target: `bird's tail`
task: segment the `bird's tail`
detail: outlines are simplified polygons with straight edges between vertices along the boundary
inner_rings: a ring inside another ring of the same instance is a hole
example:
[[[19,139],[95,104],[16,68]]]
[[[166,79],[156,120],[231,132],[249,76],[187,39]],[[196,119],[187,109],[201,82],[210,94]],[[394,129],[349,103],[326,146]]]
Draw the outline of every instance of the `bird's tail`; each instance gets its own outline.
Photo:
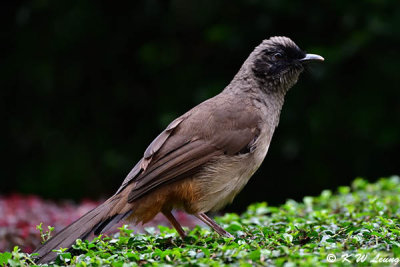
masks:
[[[47,263],[54,260],[57,255],[53,250],[61,248],[70,248],[77,239],[86,239],[93,231],[96,235],[108,228],[130,214],[130,212],[126,212],[120,215],[115,209],[120,199],[114,196],[109,199],[102,204],[88,212],[80,218],[64,229],[35,250],[33,253],[38,253],[39,255],[36,262],[39,264]]]

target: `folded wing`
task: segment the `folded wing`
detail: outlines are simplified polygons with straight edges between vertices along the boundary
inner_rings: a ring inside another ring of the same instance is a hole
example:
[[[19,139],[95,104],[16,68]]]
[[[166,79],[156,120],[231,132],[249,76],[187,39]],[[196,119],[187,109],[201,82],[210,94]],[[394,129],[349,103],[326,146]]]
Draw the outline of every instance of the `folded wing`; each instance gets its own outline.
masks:
[[[253,144],[260,132],[259,126],[259,118],[249,110],[244,110],[238,112],[222,106],[215,106],[215,107],[204,109],[192,110],[174,121],[153,141],[147,149],[143,157],[127,176],[117,193],[119,192],[129,184],[135,181],[135,185],[129,195],[128,202],[132,202],[147,193],[165,184],[171,183],[194,174],[200,170],[208,162],[221,155],[234,155],[248,150],[246,148]],[[209,113],[204,115],[204,110]]]

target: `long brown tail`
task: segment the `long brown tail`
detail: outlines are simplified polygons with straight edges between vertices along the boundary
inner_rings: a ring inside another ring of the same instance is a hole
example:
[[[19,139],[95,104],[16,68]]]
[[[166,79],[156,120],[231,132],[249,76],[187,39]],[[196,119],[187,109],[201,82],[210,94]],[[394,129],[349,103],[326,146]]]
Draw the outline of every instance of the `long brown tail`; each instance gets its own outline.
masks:
[[[87,213],[57,234],[34,251],[33,253],[39,253],[37,261],[38,264],[47,263],[54,260],[57,254],[51,250],[62,248],[70,248],[77,239],[85,239],[93,232],[97,234],[116,223],[120,220],[129,215],[129,212],[124,214],[119,214],[114,211],[117,203],[120,199],[115,195],[102,204]]]

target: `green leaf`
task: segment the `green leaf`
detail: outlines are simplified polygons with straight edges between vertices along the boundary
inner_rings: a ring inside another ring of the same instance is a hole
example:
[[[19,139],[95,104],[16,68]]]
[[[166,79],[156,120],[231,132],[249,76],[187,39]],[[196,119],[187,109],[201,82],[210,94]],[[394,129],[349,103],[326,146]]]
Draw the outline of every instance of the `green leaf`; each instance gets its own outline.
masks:
[[[11,259],[12,255],[10,252],[3,252],[5,253],[0,253],[0,265],[5,266],[8,262],[9,259]]]

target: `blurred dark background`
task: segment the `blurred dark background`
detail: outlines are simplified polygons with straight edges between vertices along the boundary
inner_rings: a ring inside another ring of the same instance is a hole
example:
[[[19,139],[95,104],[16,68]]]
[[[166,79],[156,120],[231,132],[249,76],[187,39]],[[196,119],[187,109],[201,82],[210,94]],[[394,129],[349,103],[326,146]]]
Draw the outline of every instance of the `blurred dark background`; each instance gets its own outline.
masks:
[[[0,105],[2,126],[0,147],[2,158],[0,194],[15,192],[38,194],[46,198],[63,199],[99,198],[113,193],[153,139],[170,121],[202,101],[220,92],[230,81],[253,48],[266,38],[277,35],[290,36],[303,50],[325,56],[326,62],[314,65],[302,75],[297,85],[288,93],[279,125],[263,165],[228,210],[240,211],[253,201],[266,201],[272,204],[282,203],[288,198],[300,199],[304,196],[318,194],[323,189],[334,189],[339,185],[346,185],[358,175],[372,180],[400,172],[400,77],[399,72],[400,52],[400,2],[395,0],[331,1],[247,0],[237,1],[137,0],[124,4],[107,1],[36,0],[32,1],[12,1],[1,8],[0,61]]]

